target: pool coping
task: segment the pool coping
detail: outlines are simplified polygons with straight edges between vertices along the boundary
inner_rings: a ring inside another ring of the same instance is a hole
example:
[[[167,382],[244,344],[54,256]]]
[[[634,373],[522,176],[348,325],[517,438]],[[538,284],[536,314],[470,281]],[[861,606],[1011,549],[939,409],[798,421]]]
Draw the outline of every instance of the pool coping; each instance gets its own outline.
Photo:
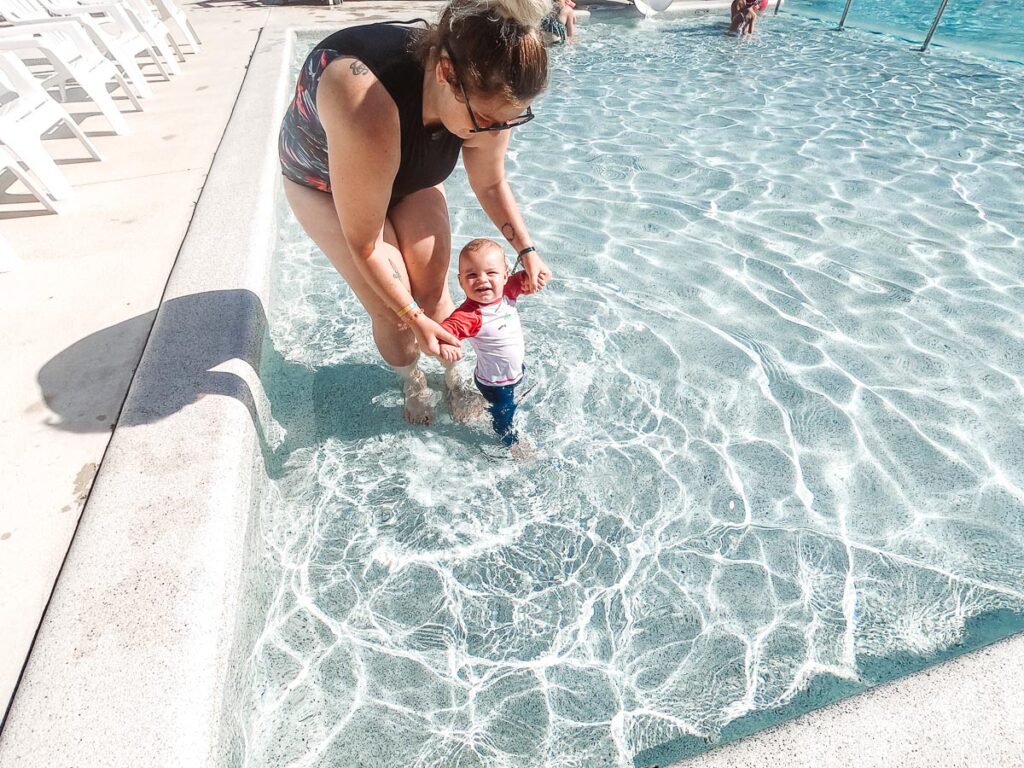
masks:
[[[256,374],[266,321],[263,312],[269,288],[269,254],[276,234],[277,166],[272,125],[284,111],[288,36],[283,29],[263,28],[176,261],[122,411],[32,649],[0,739],[0,766],[221,766],[228,758],[222,712],[234,647],[246,537],[252,505],[259,491],[261,457],[257,419],[266,402]],[[268,122],[267,93],[276,107]]]
[[[276,128],[284,103],[293,33],[336,26],[264,27],[169,282],[148,343],[29,660],[0,741],[0,764],[23,767],[77,765],[221,766],[232,761],[232,740],[225,727],[225,693],[231,689],[231,663],[237,657],[246,542],[251,533],[251,510],[265,480],[260,443],[266,407],[258,372],[280,187],[275,154]],[[1024,686],[1024,635],[1019,635],[780,724],[685,762],[710,767],[765,765],[805,767],[855,763],[859,766],[1016,765],[1024,751],[1024,706],[1018,693]],[[276,106],[267,119],[268,93]]]

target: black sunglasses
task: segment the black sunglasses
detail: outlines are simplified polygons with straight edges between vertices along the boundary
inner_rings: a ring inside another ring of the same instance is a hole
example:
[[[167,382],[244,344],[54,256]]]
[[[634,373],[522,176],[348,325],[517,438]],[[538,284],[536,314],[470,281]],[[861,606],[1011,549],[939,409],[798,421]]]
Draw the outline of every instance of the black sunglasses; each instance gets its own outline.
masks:
[[[468,93],[458,72],[458,64],[450,48],[446,44],[445,51],[450,59],[470,117],[473,127],[470,133],[493,132],[507,130],[520,126],[534,119],[535,116],[532,111],[531,107],[527,107],[526,112],[510,120],[484,127],[479,126],[469,100]]]

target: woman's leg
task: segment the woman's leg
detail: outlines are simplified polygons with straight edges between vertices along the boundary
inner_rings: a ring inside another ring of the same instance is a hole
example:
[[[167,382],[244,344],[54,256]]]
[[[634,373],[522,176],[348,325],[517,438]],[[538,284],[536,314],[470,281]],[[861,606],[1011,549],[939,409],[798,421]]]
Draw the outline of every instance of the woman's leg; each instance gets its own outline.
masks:
[[[566,6],[565,5],[559,15],[559,19],[565,27],[566,31],[566,38],[572,40],[575,36],[575,29],[576,15],[573,9]]]
[[[396,369],[404,381],[405,404],[405,418],[412,423],[430,423],[432,416],[426,380],[417,365],[419,354],[413,334],[381,300],[367,282],[355,263],[345,241],[331,196],[284,179],[284,185],[287,199],[300,224],[350,286],[370,316],[375,344],[385,361]],[[384,230],[385,241],[401,248],[388,214]],[[408,274],[401,274],[406,286],[410,285]],[[400,264],[395,267],[404,273],[404,265]],[[419,303],[420,299],[413,289],[413,295]]]
[[[451,251],[451,234],[446,197],[442,184],[407,196],[390,209],[389,214],[408,273],[413,295],[417,302],[432,319],[439,322],[451,315],[455,307],[448,288],[448,274]],[[450,413],[456,421],[469,421],[481,414],[483,405],[479,397],[468,384],[460,379],[453,364],[445,364],[445,394]]]
[[[447,203],[443,184],[407,195],[389,210],[388,217],[393,227],[397,245],[403,256],[413,297],[425,312],[437,322],[445,319],[455,310],[448,288],[448,272],[451,250],[451,234]]]

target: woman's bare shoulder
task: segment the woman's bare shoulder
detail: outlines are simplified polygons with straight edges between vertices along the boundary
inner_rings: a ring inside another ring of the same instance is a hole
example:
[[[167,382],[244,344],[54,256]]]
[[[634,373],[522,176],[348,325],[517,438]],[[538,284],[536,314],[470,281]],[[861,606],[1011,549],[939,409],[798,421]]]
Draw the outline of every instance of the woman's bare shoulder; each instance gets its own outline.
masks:
[[[350,56],[342,56],[330,63],[323,71],[317,89],[317,109],[327,129],[327,120],[334,118],[354,120],[376,132],[391,122],[397,130],[399,126],[398,110],[394,101],[383,85],[368,67],[358,59]]]

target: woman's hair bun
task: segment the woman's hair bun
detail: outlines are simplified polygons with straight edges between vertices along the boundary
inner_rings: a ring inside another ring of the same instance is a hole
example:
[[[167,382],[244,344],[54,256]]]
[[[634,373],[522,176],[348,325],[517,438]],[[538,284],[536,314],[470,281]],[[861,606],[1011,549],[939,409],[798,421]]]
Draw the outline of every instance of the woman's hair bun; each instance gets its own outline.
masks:
[[[541,21],[552,9],[552,0],[488,0],[487,4],[500,14],[521,24],[528,27],[537,27]]]
[[[552,9],[552,0],[452,0],[449,6],[450,18],[453,25],[465,17],[494,13],[523,27],[534,28],[538,26],[540,22]]]

